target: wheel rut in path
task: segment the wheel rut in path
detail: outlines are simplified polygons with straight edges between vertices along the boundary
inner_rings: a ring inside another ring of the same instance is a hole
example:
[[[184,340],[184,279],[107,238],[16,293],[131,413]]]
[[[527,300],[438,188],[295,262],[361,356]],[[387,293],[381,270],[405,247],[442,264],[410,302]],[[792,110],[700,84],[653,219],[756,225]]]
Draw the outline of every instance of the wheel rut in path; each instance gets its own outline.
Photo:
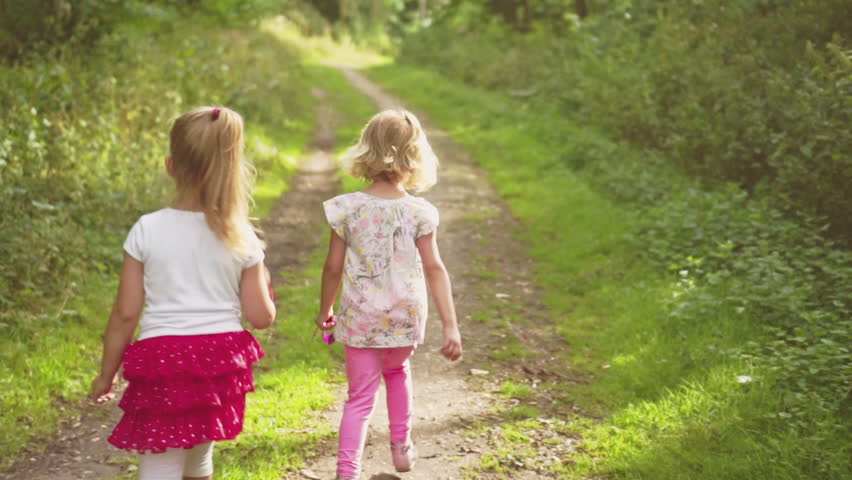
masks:
[[[335,194],[339,188],[333,156],[336,116],[332,107],[325,102],[326,92],[315,88],[311,93],[318,100],[316,129],[310,143],[310,151],[301,165],[300,170],[290,181],[291,188],[277,200],[268,218],[261,221],[267,246],[266,263],[272,273],[273,283],[278,284],[290,273],[302,269],[318,245],[325,230],[325,223],[321,202]],[[80,416],[62,426],[56,434],[45,440],[47,444],[43,452],[23,452],[20,459],[0,475],[0,480],[103,480],[116,478],[125,471],[134,455],[117,449],[105,442],[121,415],[117,399],[105,405],[96,406],[87,404]]]
[[[304,267],[307,261],[318,246],[326,230],[322,202],[331,197],[339,190],[339,182],[336,175],[337,169],[334,159],[336,115],[332,107],[325,102],[326,93],[319,89],[313,89],[311,94],[319,100],[317,111],[317,126],[310,145],[311,151],[301,165],[299,173],[291,180],[291,189],[280,197],[273,208],[268,218],[263,221],[264,236],[267,243],[266,263],[273,275],[274,284],[280,282],[281,278]]]
[[[390,457],[386,401],[383,387],[371,421],[370,430],[363,460],[362,479],[379,480],[458,480],[471,477],[470,468],[478,465],[482,453],[487,450],[484,439],[471,437],[471,429],[482,422],[495,423],[502,419],[494,413],[495,407],[505,401],[494,395],[501,380],[508,377],[530,376],[519,366],[494,365],[488,354],[506,333],[496,331],[485,323],[473,321],[471,316],[494,304],[496,292],[522,306],[525,315],[546,320],[546,312],[539,302],[531,277],[531,262],[525,254],[526,247],[516,239],[520,226],[487,181],[486,174],[476,166],[465,152],[450,140],[447,134],[431,125],[425,115],[417,113],[441,162],[438,184],[423,195],[437,206],[441,216],[438,237],[441,252],[453,281],[454,294],[465,350],[464,358],[455,364],[445,360],[438,351],[442,341],[441,324],[433,305],[428,325],[426,343],[415,352],[412,362],[415,402],[413,436],[420,458],[411,473],[395,473]],[[331,439],[319,450],[323,455],[308,461],[305,469],[292,474],[287,478],[334,479],[336,471],[336,439]],[[403,107],[402,103],[386,93],[358,72],[341,66],[342,72],[355,87],[372,99],[379,109]],[[515,335],[525,344],[546,344],[545,338],[552,330],[546,326],[541,332],[516,331]],[[544,478],[536,471],[514,471],[508,477],[487,473],[476,473],[474,478]],[[342,391],[340,401],[330,413],[329,422],[337,429],[346,392]],[[494,279],[484,286],[477,273],[485,265],[494,272]],[[527,362],[524,368],[537,374],[536,361]],[[473,368],[492,371],[486,375],[470,375]]]

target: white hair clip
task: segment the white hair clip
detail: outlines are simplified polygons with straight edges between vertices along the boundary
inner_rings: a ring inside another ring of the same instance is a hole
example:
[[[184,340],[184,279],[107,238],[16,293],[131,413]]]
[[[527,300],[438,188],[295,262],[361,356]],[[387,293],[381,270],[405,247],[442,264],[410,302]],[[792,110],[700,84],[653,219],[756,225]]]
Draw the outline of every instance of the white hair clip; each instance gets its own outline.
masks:
[[[392,153],[391,155],[386,156],[382,159],[385,164],[390,164],[394,162],[395,158],[395,156],[398,152],[397,148],[394,146],[390,146]]]

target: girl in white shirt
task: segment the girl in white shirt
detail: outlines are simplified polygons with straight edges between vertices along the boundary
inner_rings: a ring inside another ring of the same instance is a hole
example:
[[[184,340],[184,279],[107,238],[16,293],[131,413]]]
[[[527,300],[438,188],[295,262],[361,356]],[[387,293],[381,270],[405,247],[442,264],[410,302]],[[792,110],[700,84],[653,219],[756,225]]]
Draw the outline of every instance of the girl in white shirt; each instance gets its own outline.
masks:
[[[125,254],[117,298],[105,334],[101,371],[92,384],[92,397],[99,403],[109,400],[119,366],[124,365],[124,377],[130,382],[119,404],[125,413],[108,440],[118,448],[140,452],[139,473],[141,480],[211,479],[213,441],[233,439],[242,431],[246,393],[253,391],[252,364],[264,355],[259,343],[240,324],[243,315],[254,328],[262,329],[272,325],[276,313],[263,260],[263,247],[248,218],[253,168],[243,157],[243,122],[239,114],[227,108],[201,107],[180,116],[172,125],[166,169],[175,182],[178,194],[173,206],[142,216],[131,229],[124,244]],[[138,339],[131,343],[137,324],[141,327]]]
[[[359,142],[348,154],[353,174],[373,183],[362,191],[341,195],[324,202],[325,212],[332,231],[329,250],[323,273],[319,315],[315,323],[324,330],[335,329],[335,337],[345,345],[348,394],[340,427],[337,476],[339,480],[359,479],[368,421],[376,400],[376,392],[383,377],[387,391],[392,460],[398,472],[410,471],[418,457],[411,436],[412,410],[412,384],[409,360],[416,346],[424,341],[428,302],[426,286],[428,282],[442,322],[444,335],[441,353],[450,360],[457,360],[463,352],[452,298],[450,280],[438,251],[437,240],[438,210],[425,199],[409,195],[406,190],[424,191],[436,182],[437,160],[416,117],[405,110],[387,110],[374,116],[364,129]],[[329,320],[342,279],[343,286],[338,315]]]

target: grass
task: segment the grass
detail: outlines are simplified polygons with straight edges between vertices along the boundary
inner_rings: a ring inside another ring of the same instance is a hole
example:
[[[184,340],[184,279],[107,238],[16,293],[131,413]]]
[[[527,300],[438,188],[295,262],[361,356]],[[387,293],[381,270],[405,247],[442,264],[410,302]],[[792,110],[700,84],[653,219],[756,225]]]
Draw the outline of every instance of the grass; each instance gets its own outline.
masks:
[[[787,430],[782,423],[768,421],[784,407],[771,371],[755,371],[751,362],[730,353],[765,340],[761,319],[724,304],[707,311],[700,322],[684,320],[673,307],[708,298],[727,298],[738,294],[734,282],[695,282],[687,273],[680,276],[642,260],[641,246],[627,240],[638,235],[641,209],[611,193],[631,189],[631,183],[655,179],[618,178],[618,172],[603,172],[596,165],[613,165],[613,157],[622,162],[648,162],[646,155],[614,142],[584,122],[565,117],[541,105],[532,105],[456,83],[433,73],[400,65],[385,65],[367,70],[367,74],[418,110],[427,111],[434,122],[470,151],[516,216],[525,223],[529,253],[536,262],[535,274],[557,326],[572,348],[563,361],[595,380],[586,385],[552,385],[550,393],[566,405],[577,401],[584,410],[602,416],[600,421],[571,421],[570,429],[584,438],[581,449],[563,455],[562,462],[547,463],[546,470],[566,479],[598,475],[629,479],[783,479],[836,478],[848,462],[840,430],[823,429],[825,438]],[[511,474],[510,450],[500,448],[483,457],[481,469]],[[505,412],[503,427],[534,413],[531,407],[523,406]],[[502,357],[513,360],[514,347],[508,343]],[[686,180],[671,178],[667,185],[690,185]],[[489,323],[491,310],[473,316]],[[616,185],[606,191],[597,186],[610,181]],[[592,165],[577,173],[571,165]],[[741,376],[754,379],[741,384]]]
[[[287,191],[289,186],[287,180],[294,172],[297,167],[298,159],[304,152],[307,146],[307,128],[286,136],[278,134],[276,138],[268,136],[259,129],[249,128],[247,134],[248,153],[252,156],[252,160],[264,167],[258,169],[258,175],[253,198],[255,203],[252,212],[253,217],[264,218],[268,217],[277,198]],[[314,113],[309,111],[304,115],[311,119],[315,117]]]
[[[115,281],[99,275],[92,275],[67,291],[68,303],[53,304],[34,320],[39,323],[26,329],[3,324],[4,335],[0,340],[0,431],[6,432],[0,439],[0,467],[7,466],[30,439],[44,437],[52,433],[58,423],[70,417],[79,410],[79,399],[89,389],[89,384],[96,372],[100,349],[98,332],[112,305],[110,298],[116,286]]]
[[[114,272],[120,260],[122,238],[105,236],[103,248],[115,250],[114,263],[99,271],[86,272],[62,292],[34,307],[32,311],[1,319],[0,330],[0,431],[7,432],[0,436],[0,470],[10,465],[24,448],[38,451],[45,444],[34,440],[49,437],[59,426],[79,413],[100,355],[100,338],[117,286]],[[315,87],[329,92],[325,100],[337,110],[337,136],[340,143],[350,142],[375,108],[353,89],[336,69],[303,59],[309,49],[293,33],[281,35],[267,23],[263,30],[233,30],[187,34],[202,36],[193,43],[220,52],[222,62],[242,71],[243,79],[235,108],[243,113],[246,122],[247,154],[260,171],[256,188],[254,216],[265,217],[275,201],[288,187],[288,179],[295,171],[298,158],[305,152],[314,127],[316,99],[308,93]],[[311,329],[303,322],[313,317],[317,293],[318,264],[316,259],[298,278],[299,283],[279,292],[282,307],[278,326],[272,339],[264,337],[270,358],[261,363],[257,394],[251,395],[245,436],[236,444],[222,444],[221,472],[227,472],[228,478],[272,478],[272,471],[281,472],[296,465],[330,431],[307,412],[320,411],[334,399],[329,382],[335,379],[336,358],[323,344],[306,339]],[[299,93],[269,100],[270,92],[257,87],[262,81],[269,85],[287,83],[287,90]],[[129,456],[117,456],[112,461],[125,464]],[[227,97],[238,93],[223,91],[220,96]],[[265,456],[255,455],[258,448]]]
[[[321,248],[314,254],[308,267],[277,290],[279,317],[272,332],[258,335],[269,355],[258,364],[256,392],[248,395],[245,431],[235,442],[222,442],[217,445],[216,461],[218,476],[231,479],[259,479],[279,478],[285,472],[301,466],[303,459],[311,454],[318,443],[332,432],[327,423],[319,414],[337,398],[332,385],[339,380],[338,369],[343,357],[339,346],[329,347],[311,335],[312,319],[315,315],[322,261]]]
[[[352,43],[350,39],[335,40],[327,36],[317,36],[307,37],[299,33],[298,29],[288,23],[286,19],[281,17],[264,21],[261,25],[262,29],[275,35],[284,42],[297,48],[301,57],[311,64],[332,65],[339,65],[353,67],[369,67],[389,63],[391,59],[375,52],[361,47]]]
[[[502,382],[500,387],[500,391],[503,396],[507,398],[514,398],[520,400],[527,400],[533,398],[533,393],[531,389],[528,385],[509,380]]]

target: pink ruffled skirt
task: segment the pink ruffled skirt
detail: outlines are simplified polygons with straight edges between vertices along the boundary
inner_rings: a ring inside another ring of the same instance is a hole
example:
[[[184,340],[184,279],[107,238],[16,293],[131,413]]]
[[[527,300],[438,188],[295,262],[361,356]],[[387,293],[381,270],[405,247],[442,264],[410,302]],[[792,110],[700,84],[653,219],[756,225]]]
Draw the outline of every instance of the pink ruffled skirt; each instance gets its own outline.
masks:
[[[252,364],[264,356],[264,352],[254,337],[247,331],[205,335],[155,337],[135,342],[128,347],[123,358],[124,376],[130,383],[119,404],[125,413],[108,440],[115,447],[131,451],[160,453],[169,448],[191,448],[198,444],[214,441],[233,439],[242,431],[245,407],[245,394],[254,391]]]

